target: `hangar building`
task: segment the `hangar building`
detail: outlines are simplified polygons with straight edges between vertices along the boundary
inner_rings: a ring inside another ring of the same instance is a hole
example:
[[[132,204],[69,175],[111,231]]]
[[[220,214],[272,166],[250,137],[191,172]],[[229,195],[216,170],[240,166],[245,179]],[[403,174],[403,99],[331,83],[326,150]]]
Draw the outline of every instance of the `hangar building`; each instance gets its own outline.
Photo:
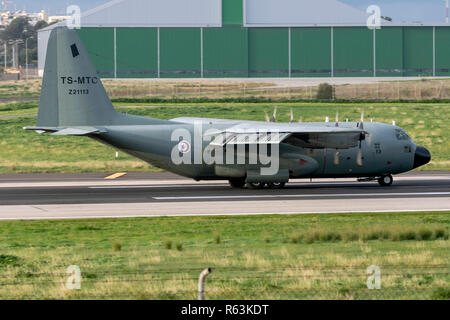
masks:
[[[335,0],[116,0],[84,13],[81,20],[82,26],[78,31],[100,75],[105,78],[203,78],[238,77],[312,77],[435,76],[450,76],[450,25],[443,23],[399,23],[384,21],[380,30],[369,29],[366,24],[369,14]],[[39,69],[43,71],[49,34],[54,25],[39,31]]]

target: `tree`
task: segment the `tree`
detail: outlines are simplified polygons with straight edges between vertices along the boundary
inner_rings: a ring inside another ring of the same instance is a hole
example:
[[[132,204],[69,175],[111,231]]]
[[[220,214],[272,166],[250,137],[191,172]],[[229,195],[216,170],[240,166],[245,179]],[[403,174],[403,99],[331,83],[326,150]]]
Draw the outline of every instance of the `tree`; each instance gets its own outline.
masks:
[[[34,27],[35,32],[37,32],[37,31],[46,27],[49,25],[46,21],[40,20],[42,21],[38,21]]]
[[[20,17],[13,20],[6,28],[1,34],[0,36],[3,41],[16,40],[20,40],[18,39],[24,40],[34,35],[34,27],[30,25],[28,17]]]

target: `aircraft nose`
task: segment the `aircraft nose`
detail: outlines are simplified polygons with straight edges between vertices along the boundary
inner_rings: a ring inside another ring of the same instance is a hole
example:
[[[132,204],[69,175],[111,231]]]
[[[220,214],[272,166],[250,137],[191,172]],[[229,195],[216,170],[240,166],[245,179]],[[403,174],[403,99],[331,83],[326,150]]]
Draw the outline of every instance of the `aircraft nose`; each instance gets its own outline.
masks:
[[[414,163],[414,168],[417,168],[426,164],[430,162],[431,160],[431,156],[430,152],[426,148],[419,146],[418,145],[415,152]]]

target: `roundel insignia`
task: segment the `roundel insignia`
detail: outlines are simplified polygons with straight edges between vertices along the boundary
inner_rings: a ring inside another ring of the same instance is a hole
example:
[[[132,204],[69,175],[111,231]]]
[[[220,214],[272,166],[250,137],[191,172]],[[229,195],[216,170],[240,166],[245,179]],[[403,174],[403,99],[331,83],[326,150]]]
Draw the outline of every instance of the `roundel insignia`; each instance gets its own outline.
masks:
[[[189,142],[185,140],[179,142],[178,147],[179,152],[185,154],[190,152],[191,148],[191,146]]]

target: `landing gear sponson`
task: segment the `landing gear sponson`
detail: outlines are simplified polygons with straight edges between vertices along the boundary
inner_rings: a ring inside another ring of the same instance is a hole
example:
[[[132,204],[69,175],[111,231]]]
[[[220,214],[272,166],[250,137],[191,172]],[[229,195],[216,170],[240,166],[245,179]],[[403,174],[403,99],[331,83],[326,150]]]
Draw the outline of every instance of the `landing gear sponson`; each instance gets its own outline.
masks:
[[[248,189],[262,189],[266,187],[270,189],[283,189],[287,182],[281,182],[265,183],[261,182],[257,183],[253,182],[251,183],[247,183],[245,178],[234,178],[229,180],[229,183],[232,188],[237,188],[241,189],[246,187]],[[390,173],[377,178],[358,179],[359,182],[367,182],[376,180],[380,186],[385,187],[393,185],[393,177]]]

